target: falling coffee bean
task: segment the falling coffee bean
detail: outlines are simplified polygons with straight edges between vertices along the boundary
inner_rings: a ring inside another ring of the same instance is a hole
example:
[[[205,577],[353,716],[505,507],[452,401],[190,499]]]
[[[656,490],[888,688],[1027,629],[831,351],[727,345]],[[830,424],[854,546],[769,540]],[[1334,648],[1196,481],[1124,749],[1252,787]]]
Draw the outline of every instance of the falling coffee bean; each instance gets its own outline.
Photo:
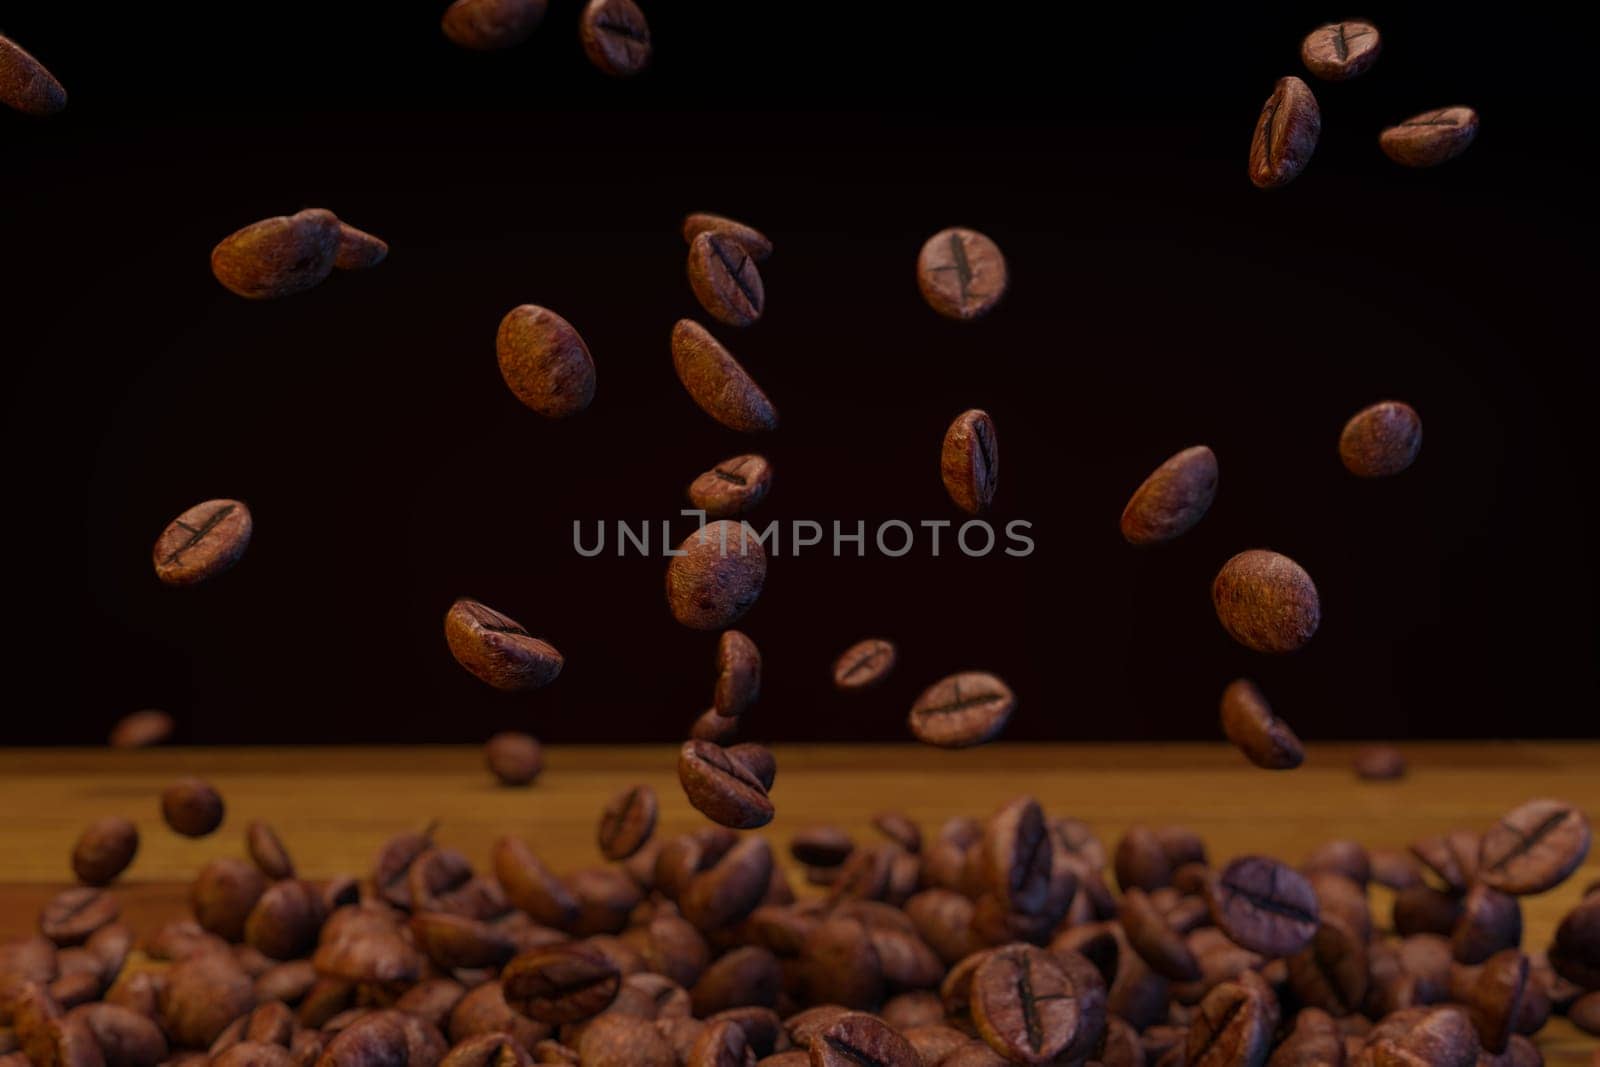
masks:
[[[1407,764],[1404,755],[1395,747],[1384,745],[1368,745],[1358,749],[1353,759],[1353,767],[1358,777],[1364,780],[1383,781],[1399,779],[1406,774]]]
[[[963,672],[946,677],[924,691],[914,703],[909,715],[911,732],[924,743],[945,748],[964,748],[981,744],[991,739],[1003,729],[1016,706],[1014,694],[1000,678],[985,672]]]
[[[655,829],[658,811],[656,792],[647,785],[636,785],[611,799],[602,813],[598,830],[599,851],[609,860],[620,862],[635,854],[648,842]]]
[[[765,394],[732,355],[703,326],[685,318],[677,323],[672,331],[671,346],[675,372],[691,398],[705,412],[724,427],[743,432],[771,431],[779,422],[777,412]]]
[[[250,823],[246,830],[247,850],[258,869],[269,878],[276,880],[289,879],[295,877],[295,868],[286,848],[272,827],[264,822],[257,820]]]
[[[224,804],[221,796],[208,782],[195,778],[184,778],[170,785],[162,794],[161,803],[163,818],[171,829],[184,836],[197,838],[207,836],[218,828],[224,818]]]
[[[1007,264],[997,245],[981,232],[963,228],[949,228],[929,238],[920,251],[917,262],[917,281],[924,300],[940,315],[959,321],[970,321],[987,314],[1004,295],[1007,285]]]
[[[502,320],[496,336],[496,352],[502,377],[517,399],[536,412],[549,418],[564,418],[586,410],[595,395],[597,370],[586,344],[571,324],[551,310],[527,303],[513,309]]]
[[[108,740],[111,747],[120,749],[141,748],[158,744],[168,739],[175,729],[175,720],[167,713],[153,708],[132,713],[120,720],[113,729]]]
[[[1315,892],[1302,875],[1276,860],[1262,856],[1245,856],[1231,862],[1211,884],[1208,894],[1213,921],[1237,945],[1271,958],[1286,957],[1302,950],[1318,930],[1319,908]]]
[[[1454,106],[1421,113],[1381,132],[1379,139],[1380,148],[1392,161],[1404,166],[1418,168],[1432,167],[1446,162],[1462,154],[1472,144],[1478,130],[1479,116],[1470,107]]]
[[[1237,642],[1252,650],[1265,653],[1288,653],[1303,647],[1315,633],[1320,622],[1320,604],[1316,587],[1305,570],[1288,557],[1267,550],[1249,550],[1232,557],[1221,569],[1213,582],[1212,597],[1220,623]]]
[[[1247,679],[1237,679],[1225,688],[1221,702],[1221,721],[1224,732],[1230,741],[1256,766],[1271,770],[1287,770],[1300,766],[1304,759],[1304,748],[1287,723],[1275,715],[1258,687]]]
[[[751,706],[760,695],[762,660],[759,649],[747,635],[735,630],[724,631],[719,640],[717,658],[718,673],[715,687],[714,710],[718,716],[735,719]]]
[[[649,64],[652,48],[650,30],[644,14],[632,0],[589,0],[583,11],[580,22],[580,39],[586,55],[594,66],[608,75],[626,77],[640,73]]]
[[[971,514],[980,514],[990,507],[997,489],[999,471],[997,436],[992,418],[982,410],[972,409],[958,416],[947,429],[941,451],[941,477],[951,500],[963,510]]]
[[[1301,58],[1308,70],[1319,78],[1328,81],[1344,81],[1362,74],[1374,64],[1381,50],[1381,37],[1376,27],[1366,20],[1350,20],[1325,24],[1304,37],[1301,47]]]
[[[1352,473],[1365,478],[1388,477],[1402,472],[1412,465],[1420,449],[1422,430],[1420,418],[1415,410],[1404,402],[1386,401],[1371,406],[1354,415],[1344,427],[1339,440],[1339,455],[1345,467]]]
[[[732,241],[754,260],[759,263],[767,259],[772,251],[772,243],[764,234],[745,224],[726,217],[710,213],[699,212],[689,214],[683,221],[682,234],[686,243],[693,244],[701,233],[713,233]]]
[[[1263,189],[1281,187],[1296,178],[1307,165],[1319,138],[1321,125],[1320,112],[1316,99],[1307,85],[1300,78],[1289,76],[1280,79],[1258,118],[1249,153],[1249,175],[1253,185]]]
[[[165,528],[155,544],[152,555],[157,577],[166,584],[177,586],[192,585],[223,573],[236,564],[248,547],[253,529],[252,515],[244,504],[236,500],[216,499],[198,504],[184,512]]]
[[[771,486],[772,474],[770,463],[761,455],[747,454],[727,459],[698,476],[687,490],[690,502],[710,519],[730,518],[752,510],[762,502]]]
[[[678,761],[678,776],[686,796],[696,809],[718,824],[736,829],[755,829],[770,822],[775,811],[762,782],[744,763],[731,757],[725,750],[709,742],[690,740],[682,746]]]
[[[377,237],[340,221],[337,250],[334,265],[335,269],[350,271],[369,269],[382,263],[388,255],[388,244]]]
[[[739,719],[723,716],[714,707],[708,709],[699,716],[691,727],[690,734],[691,739],[706,741],[721,745],[731,743],[736,736]]]
[[[553,646],[532,636],[520,623],[474,600],[460,597],[450,608],[445,618],[445,636],[452,655],[467,671],[494,688],[504,692],[525,692],[540,688],[555,680],[564,666],[564,658]]]
[[[333,270],[340,244],[340,221],[331,211],[308,208],[291,216],[279,216],[265,219],[238,230],[217,245],[210,256],[213,274],[225,288],[249,300],[277,299],[307,291],[324,281]]]
[[[462,48],[480,51],[498,50],[513,47],[526,41],[543,21],[547,5],[546,0],[455,0],[445,12],[441,24],[444,35],[453,43]]]
[[[137,829],[129,820],[117,816],[97,820],[85,828],[75,844],[71,859],[73,871],[82,883],[92,886],[104,886],[116,879],[131,863],[138,850],[139,836]]]
[[[492,774],[503,784],[509,786],[524,786],[534,781],[543,769],[542,747],[536,739],[524,733],[512,732],[502,732],[491,737],[485,746],[486,763]]]
[[[61,84],[39,61],[10,39],[0,33],[0,102],[22,113],[37,117],[53,115],[63,110],[67,102],[67,94]]]
[[[1587,818],[1581,810],[1556,799],[1540,799],[1527,802],[1502,818],[1483,836],[1476,875],[1484,885],[1510,895],[1530,895],[1544,892],[1562,883],[1581,865],[1588,854],[1591,841],[1591,828]]]
[[[838,657],[833,666],[833,680],[836,688],[846,691],[865,689],[876,685],[886,679],[893,669],[897,659],[897,650],[894,644],[886,640],[873,638],[861,641],[853,645]]]
[[[1216,493],[1218,474],[1216,457],[1210,448],[1202,445],[1185,449],[1163,462],[1137,489],[1126,505],[1120,520],[1121,533],[1130,544],[1140,545],[1161,543],[1177,538],[1195,526],[1212,505]]]
[[[742,617],[758,600],[766,577],[766,553],[759,539],[746,524],[720,519],[687,536],[667,567],[666,591],[669,608],[677,622],[694,629],[709,630],[727,627]]]
[[[687,270],[691,289],[706,312],[722,324],[738,327],[751,325],[762,316],[765,301],[764,284],[753,257],[734,239],[709,230],[695,237],[690,247]]]

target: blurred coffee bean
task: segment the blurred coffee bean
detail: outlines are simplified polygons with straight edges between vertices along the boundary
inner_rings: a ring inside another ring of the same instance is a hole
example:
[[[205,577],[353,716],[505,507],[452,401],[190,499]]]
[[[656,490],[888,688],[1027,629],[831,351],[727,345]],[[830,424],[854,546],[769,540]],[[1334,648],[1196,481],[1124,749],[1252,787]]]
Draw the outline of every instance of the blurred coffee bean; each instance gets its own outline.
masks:
[[[164,820],[173,831],[186,837],[204,837],[215,831],[220,826],[224,816],[224,804],[221,796],[209,783],[197,778],[183,778],[166,788],[161,797],[161,807]]]

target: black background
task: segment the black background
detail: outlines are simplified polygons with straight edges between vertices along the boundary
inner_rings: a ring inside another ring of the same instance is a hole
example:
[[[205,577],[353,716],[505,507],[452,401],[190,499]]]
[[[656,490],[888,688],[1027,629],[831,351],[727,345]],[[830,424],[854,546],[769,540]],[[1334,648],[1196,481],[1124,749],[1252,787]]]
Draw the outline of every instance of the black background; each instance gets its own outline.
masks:
[[[72,95],[67,112],[45,122],[0,113],[0,261],[3,265],[11,702],[0,743],[95,741],[127,710],[163,706],[191,742],[474,740],[506,727],[554,740],[674,740],[709,701],[715,636],[680,629],[665,611],[661,558],[578,558],[571,523],[672,517],[692,476],[726,455],[761,449],[776,464],[775,490],[755,519],[957,519],[937,476],[939,439],[954,414],[981,405],[997,419],[1004,465],[994,521],[1031,520],[1038,551],[1029,559],[907,556],[776,558],[762,599],[741,625],[765,650],[767,684],[746,736],[798,740],[899,739],[915,692],[955,668],[993,668],[1020,693],[1009,739],[1215,738],[1217,693],[1235,675],[1253,675],[1304,737],[1594,735],[1591,179],[1572,154],[1590,139],[1581,34],[1501,9],[1484,18],[1453,5],[1374,6],[1386,50],[1372,73],[1344,86],[1315,82],[1325,130],[1310,169],[1288,189],[1263,194],[1244,178],[1252,122],[1277,77],[1297,72],[1300,36],[1336,10],[1285,5],[1167,16],[1142,6],[961,4],[958,18],[930,5],[649,2],[657,62],[644,78],[617,83],[589,68],[576,42],[577,0],[558,0],[528,45],[496,56],[457,51],[438,32],[439,3],[212,5],[201,22],[178,5],[7,5],[1,27],[56,71]],[[765,319],[748,330],[716,329],[779,405],[782,429],[761,439],[723,431],[694,407],[673,377],[666,340],[676,318],[695,314],[677,224],[693,208],[746,218],[774,238]],[[386,265],[268,305],[233,298],[209,276],[208,249],[239,225],[321,205],[392,243]],[[1326,621],[1302,654],[1265,659],[1230,643],[1213,617],[1207,585],[1229,554],[1258,545],[1292,554],[1318,581]],[[592,409],[560,424],[522,409],[500,381],[492,347],[499,316],[524,301],[553,307],[584,333],[600,372]],[[442,613],[458,594],[479,596],[562,648],[569,664],[555,685],[525,698],[492,693],[452,663],[441,636]],[[952,223],[982,228],[1004,248],[1014,282],[999,310],[973,326],[944,322],[919,301],[911,268],[922,240]],[[1220,456],[1221,494],[1206,521],[1176,544],[1139,551],[1120,541],[1116,519],[1129,492],[1167,454],[1202,441]],[[149,546],[174,514],[215,495],[244,498],[256,514],[256,539],[238,569],[200,588],[166,589],[153,578]],[[1426,443],[1410,473],[1373,483],[1346,474],[1334,446],[1350,413],[1390,396],[1422,411]],[[1464,158],[1430,172],[1398,169],[1376,150],[1383,124],[1456,102],[1479,109],[1483,132]],[[866,634],[896,638],[902,666],[882,691],[846,698],[827,686],[831,657]]]

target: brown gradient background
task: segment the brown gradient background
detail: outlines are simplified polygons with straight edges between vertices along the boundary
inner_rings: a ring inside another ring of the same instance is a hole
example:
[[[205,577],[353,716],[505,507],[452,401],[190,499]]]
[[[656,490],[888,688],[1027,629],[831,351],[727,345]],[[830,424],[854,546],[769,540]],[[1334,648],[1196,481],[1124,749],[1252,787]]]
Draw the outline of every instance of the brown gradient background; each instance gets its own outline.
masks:
[[[1326,129],[1309,172],[1283,192],[1256,192],[1243,174],[1252,121],[1277,76],[1297,72],[1300,35],[1336,11],[1275,5],[1167,19],[1133,5],[1091,15],[1047,5],[963,5],[954,20],[921,5],[650,2],[657,66],[634,83],[612,83],[587,67],[576,41],[577,0],[558,0],[528,46],[488,57],[454,50],[436,29],[441,3],[218,5],[199,24],[161,5],[8,7],[2,28],[51,65],[73,94],[68,112],[48,123],[0,113],[0,211],[12,693],[0,744],[96,741],[129,709],[167,707],[189,742],[466,741],[518,727],[553,741],[673,740],[709,701],[715,636],[680,629],[664,608],[661,559],[578,559],[571,522],[673,516],[693,475],[724,456],[759,448],[776,464],[776,489],[756,519],[958,519],[938,481],[938,441],[956,412],[981,405],[998,420],[1003,472],[994,521],[1032,520],[1035,556],[841,558],[818,551],[772,561],[766,593],[741,625],[765,650],[768,681],[746,735],[785,740],[899,740],[915,692],[956,668],[995,669],[1020,693],[1009,739],[1213,738],[1221,686],[1247,673],[1306,737],[1595,735],[1594,532],[1580,512],[1594,497],[1591,180],[1571,154],[1590,139],[1581,34],[1498,8],[1487,22],[1452,4],[1373,7],[1387,44],[1374,72],[1342,87],[1316,83]],[[698,312],[684,278],[679,218],[700,207],[744,217],[773,236],[768,315],[750,330],[717,329],[776,401],[778,433],[749,439],[713,425],[675,383],[666,343],[673,321]],[[208,249],[249,220],[320,205],[390,240],[390,262],[281,303],[251,304],[225,293],[208,274]],[[1303,654],[1270,660],[1232,645],[1213,618],[1207,585],[1229,554],[1261,545],[1306,565],[1324,595],[1324,628]],[[500,382],[492,351],[499,316],[523,301],[556,308],[586,336],[600,371],[588,413],[554,424],[522,408]],[[440,619],[459,593],[508,611],[569,656],[562,678],[527,698],[489,692],[448,658]],[[953,325],[921,305],[911,268],[925,236],[956,222],[989,232],[1011,262],[1011,295],[986,322]],[[1167,454],[1203,441],[1221,457],[1220,498],[1192,535],[1155,551],[1127,547],[1115,524],[1128,493]],[[256,513],[256,540],[236,571],[193,590],[164,589],[152,576],[149,545],[179,510],[214,495],[244,498]],[[1334,442],[1351,412],[1386,396],[1410,400],[1426,420],[1421,460],[1399,479],[1362,483],[1337,464]],[[1374,145],[1382,124],[1457,101],[1481,110],[1481,139],[1462,160],[1429,173],[1399,170]],[[845,698],[827,686],[831,657],[866,634],[897,639],[903,662],[884,690]]]

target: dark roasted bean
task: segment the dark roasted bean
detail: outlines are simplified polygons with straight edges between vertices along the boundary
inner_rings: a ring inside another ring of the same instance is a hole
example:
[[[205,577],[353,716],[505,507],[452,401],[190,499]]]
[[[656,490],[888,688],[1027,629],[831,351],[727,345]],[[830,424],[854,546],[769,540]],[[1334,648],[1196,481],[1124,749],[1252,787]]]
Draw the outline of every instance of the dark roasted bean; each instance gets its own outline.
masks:
[[[587,409],[596,391],[596,368],[589,349],[574,327],[557,313],[532,304],[517,306],[502,319],[496,338],[497,359],[503,380],[521,403],[538,413],[551,418],[565,418]]]
[[[589,0],[580,18],[580,37],[585,53],[596,68],[609,75],[623,77],[635,76],[648,66],[652,51],[650,30],[644,14],[632,0]]]
[[[1329,23],[1315,29],[1304,38],[1300,52],[1302,60],[1309,71],[1322,80],[1338,82],[1353,78],[1369,69],[1377,59],[1381,49],[1381,37],[1376,27],[1370,21],[1355,19]]]
[[[226,572],[239,561],[248,546],[253,528],[253,519],[248,508],[237,500],[213,499],[191,507],[176,518],[161,533],[152,551],[152,558],[158,578],[165,584],[179,586],[192,585]]]
[[[986,511],[991,507],[998,486],[999,464],[997,435],[993,419],[983,410],[971,409],[958,416],[947,428],[941,450],[941,477],[951,500],[962,510],[975,515]]]
[[[80,881],[90,886],[103,886],[113,881],[129,866],[138,850],[139,838],[137,828],[128,820],[117,816],[97,820],[85,828],[75,844],[71,859],[73,870]]]
[[[1289,76],[1280,79],[1258,118],[1249,152],[1249,175],[1251,182],[1259,188],[1267,189],[1279,187],[1290,182],[1304,170],[1316,146],[1321,130],[1320,109],[1309,87],[1300,78]]]
[[[760,780],[742,763],[729,757],[726,751],[709,742],[689,740],[681,747],[678,763],[678,775],[686,796],[695,808],[719,824],[738,829],[753,829],[767,824],[773,818],[774,808]]]
[[[986,315],[999,301],[1007,288],[1007,266],[998,246],[988,237],[976,231],[962,228],[952,228],[935,233],[923,246],[917,259],[917,281],[924,300],[941,316],[960,321],[969,321]]]
[[[459,664],[488,685],[505,692],[524,692],[537,689],[555,680],[564,666],[564,658],[552,645],[531,635],[520,623],[474,600],[460,598],[450,607],[445,620],[445,633],[449,649]]]
[[[1002,730],[1016,706],[1015,696],[1001,679],[987,672],[965,672],[946,677],[923,691],[911,707],[909,722],[912,733],[924,743],[945,748],[966,748],[989,741]]]
[[[1317,899],[1311,887],[1301,875],[1279,862],[1266,857],[1246,856],[1233,861],[1223,870],[1211,888],[1210,901],[1214,921],[1237,944],[1270,957],[1284,957],[1299,951],[1311,940],[1318,926],[1319,909]]]
[[[1541,893],[1563,882],[1582,864],[1588,853],[1591,839],[1590,824],[1582,811],[1559,800],[1541,799],[1525,803],[1498,821],[1483,838],[1478,859],[1478,875],[1486,885],[1508,894],[1527,895]]]
[[[513,47],[526,41],[543,21],[548,0],[455,0],[443,15],[441,26],[446,37],[459,47],[480,51],[496,50]]]
[[[1249,550],[1232,557],[1219,572],[1212,585],[1212,597],[1220,623],[1237,642],[1259,653],[1287,653],[1303,647],[1315,633],[1320,622],[1320,604],[1316,588],[1307,572],[1288,557],[1265,550]]]
[[[1407,167],[1429,167],[1441,164],[1457,157],[1467,149],[1475,138],[1479,124],[1478,114],[1470,107],[1454,106],[1421,113],[1381,132],[1379,139],[1380,149],[1393,161]]]
[[[1170,457],[1145,479],[1126,504],[1120,520],[1121,532],[1127,541],[1136,545],[1157,544],[1175,539],[1194,527],[1204,516],[1214,501],[1219,476],[1216,456],[1208,446],[1189,447]]]
[[[1273,713],[1270,706],[1257,686],[1247,679],[1237,679],[1225,688],[1221,702],[1221,719],[1223,730],[1230,741],[1256,766],[1271,770],[1293,769],[1303,762],[1304,750],[1299,740],[1287,723]]]

